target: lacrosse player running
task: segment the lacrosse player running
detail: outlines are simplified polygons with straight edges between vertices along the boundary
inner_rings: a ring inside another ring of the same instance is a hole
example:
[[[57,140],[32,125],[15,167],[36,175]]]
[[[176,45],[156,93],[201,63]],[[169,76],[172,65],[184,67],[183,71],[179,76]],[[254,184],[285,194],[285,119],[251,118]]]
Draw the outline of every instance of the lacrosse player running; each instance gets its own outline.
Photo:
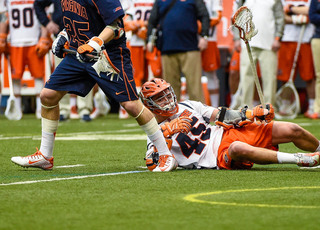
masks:
[[[150,139],[155,143],[160,155],[161,166],[157,167],[157,171],[169,171],[175,168],[177,164],[175,158],[171,155],[161,131],[152,113],[138,100],[138,96],[134,82],[133,77],[130,57],[130,53],[126,46],[126,39],[123,28],[123,20],[124,12],[120,3],[118,0],[101,0],[97,1],[81,0],[72,1],[64,0],[61,3],[63,15],[63,20],[65,29],[59,33],[52,46],[52,52],[60,58],[65,57],[50,77],[41,93],[42,113],[42,136],[40,148],[35,154],[24,157],[12,157],[11,160],[18,165],[25,167],[36,167],[47,170],[53,168],[53,151],[55,136],[58,127],[59,113],[59,108],[58,104],[60,100],[67,92],[76,94],[82,96],[86,96],[97,82],[97,84],[107,96],[119,102],[126,109],[128,113],[134,117]],[[67,56],[64,52],[67,45],[71,50]],[[95,62],[93,55],[100,55],[99,61]]]
[[[163,80],[156,78],[145,83],[142,87],[140,96],[145,106],[153,112],[162,129],[163,133],[167,140],[168,145],[175,157],[181,167],[190,169],[201,168],[236,169],[250,169],[254,163],[263,164],[296,164],[299,166],[311,167],[319,165],[319,155],[320,148],[319,141],[310,133],[296,124],[288,122],[282,122],[272,121],[274,117],[274,111],[271,104],[267,104],[265,109],[259,105],[250,110],[246,107],[239,110],[231,110],[224,107],[216,108],[194,101],[185,101],[177,104],[176,97],[170,84]],[[157,163],[157,155],[153,146],[152,141],[148,140],[148,150],[146,154],[146,163],[150,171],[162,163]],[[291,142],[297,147],[314,153],[301,153],[291,154],[277,151],[279,144]],[[210,122],[215,122],[216,125],[211,125]],[[260,122],[253,122],[258,119]]]

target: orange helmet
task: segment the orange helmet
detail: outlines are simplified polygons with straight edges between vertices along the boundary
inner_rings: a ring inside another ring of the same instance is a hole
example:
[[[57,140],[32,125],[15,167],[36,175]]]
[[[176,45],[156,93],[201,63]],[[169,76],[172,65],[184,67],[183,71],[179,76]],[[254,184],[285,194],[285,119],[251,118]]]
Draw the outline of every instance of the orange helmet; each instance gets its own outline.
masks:
[[[169,83],[162,79],[158,78],[155,78],[151,80],[144,83],[140,92],[140,97],[143,103],[149,110],[158,115],[169,116],[174,115],[178,110],[178,106],[176,96],[173,89]]]

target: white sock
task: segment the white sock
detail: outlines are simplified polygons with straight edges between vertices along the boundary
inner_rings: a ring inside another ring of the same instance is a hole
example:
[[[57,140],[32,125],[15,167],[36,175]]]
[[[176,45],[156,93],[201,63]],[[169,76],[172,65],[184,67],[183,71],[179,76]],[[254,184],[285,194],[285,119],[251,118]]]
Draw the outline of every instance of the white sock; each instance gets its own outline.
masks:
[[[150,121],[143,125],[141,125],[141,127],[145,132],[149,138],[153,143],[156,147],[159,153],[159,155],[172,155],[169,150],[166,143],[165,139],[161,130],[155,118],[152,118]]]
[[[205,72],[206,77],[207,75],[208,81],[208,89],[210,94],[211,106],[217,108],[219,105],[219,80],[217,76],[216,71],[211,71],[213,72]]]
[[[314,107],[314,103],[315,99],[309,99],[308,102],[309,106],[308,107],[308,111],[313,113]]]
[[[320,142],[319,140],[319,145],[315,151],[318,152],[320,152]]]
[[[72,107],[77,105],[77,97],[71,96],[70,99],[70,106]]]
[[[285,153],[281,152],[278,151],[277,154],[278,163],[280,164],[284,164],[291,163],[296,164],[297,162],[296,158],[294,154]]]
[[[40,96],[37,96],[36,99],[36,111],[41,111],[41,105]]]
[[[51,120],[44,118],[42,118],[42,135],[40,148],[40,152],[47,158],[51,158],[53,155],[53,151],[55,136],[58,126],[58,120]]]

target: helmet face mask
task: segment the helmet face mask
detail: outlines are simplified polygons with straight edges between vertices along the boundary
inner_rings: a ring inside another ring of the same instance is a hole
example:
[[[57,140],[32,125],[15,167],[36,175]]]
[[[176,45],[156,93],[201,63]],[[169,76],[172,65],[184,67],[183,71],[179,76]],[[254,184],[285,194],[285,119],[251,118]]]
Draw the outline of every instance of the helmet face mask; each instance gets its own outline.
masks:
[[[146,107],[155,114],[165,116],[170,116],[175,114],[178,110],[178,106],[176,96],[170,84],[165,81],[162,79],[155,78],[150,81],[146,82],[142,87],[140,94],[141,99]]]

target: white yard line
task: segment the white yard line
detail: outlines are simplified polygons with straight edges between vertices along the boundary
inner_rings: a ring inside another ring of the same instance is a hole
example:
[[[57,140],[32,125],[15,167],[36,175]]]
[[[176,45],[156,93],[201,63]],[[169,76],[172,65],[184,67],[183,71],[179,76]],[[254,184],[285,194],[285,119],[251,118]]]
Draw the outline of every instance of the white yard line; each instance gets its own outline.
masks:
[[[6,183],[0,184],[0,186],[20,185],[26,184],[30,184],[46,182],[60,181],[67,180],[82,179],[107,176],[119,175],[128,174],[138,173],[149,172],[146,170],[144,171],[130,171],[120,172],[106,173],[90,175],[76,176],[68,177],[56,178],[40,180],[26,181],[14,182],[10,183]]]
[[[82,164],[78,164],[76,165],[68,165],[58,166],[54,166],[54,168],[66,168],[81,167],[86,165]]]

